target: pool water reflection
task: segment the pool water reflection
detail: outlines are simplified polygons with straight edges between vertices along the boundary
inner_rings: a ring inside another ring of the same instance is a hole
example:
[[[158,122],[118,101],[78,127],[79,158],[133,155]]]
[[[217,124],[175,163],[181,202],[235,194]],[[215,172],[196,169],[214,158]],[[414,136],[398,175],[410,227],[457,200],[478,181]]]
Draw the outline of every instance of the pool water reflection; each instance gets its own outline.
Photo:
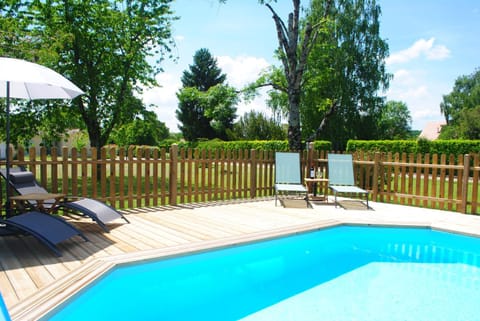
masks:
[[[117,267],[43,320],[236,320],[279,320],[316,320],[320,314],[323,320],[382,320],[386,316],[391,320],[444,320],[461,306],[464,313],[454,320],[475,320],[479,315],[476,303],[480,300],[480,260],[476,250],[480,248],[480,240],[472,237],[418,228],[406,228],[342,226],[282,238],[170,259]],[[428,307],[423,304],[426,300],[431,303]]]

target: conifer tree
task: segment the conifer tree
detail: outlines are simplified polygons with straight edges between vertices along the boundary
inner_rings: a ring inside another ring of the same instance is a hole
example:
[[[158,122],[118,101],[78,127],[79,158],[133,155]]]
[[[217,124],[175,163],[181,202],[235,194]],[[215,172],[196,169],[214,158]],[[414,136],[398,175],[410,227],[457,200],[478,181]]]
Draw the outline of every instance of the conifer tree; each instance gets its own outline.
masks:
[[[177,94],[179,103],[176,115],[181,124],[179,127],[185,139],[190,141],[202,138],[226,138],[225,129],[231,127],[230,125],[235,117],[235,111],[232,107],[236,102],[236,95],[234,90],[224,85],[226,76],[217,65],[217,61],[211,54],[208,49],[202,48],[195,53],[193,64],[189,66],[189,69],[184,71],[181,79],[183,87]],[[218,99],[219,95],[223,95],[224,99]],[[223,106],[215,104],[221,101]],[[225,90],[220,89],[223,85]],[[219,127],[219,122],[222,123]],[[221,128],[220,133],[218,128]]]

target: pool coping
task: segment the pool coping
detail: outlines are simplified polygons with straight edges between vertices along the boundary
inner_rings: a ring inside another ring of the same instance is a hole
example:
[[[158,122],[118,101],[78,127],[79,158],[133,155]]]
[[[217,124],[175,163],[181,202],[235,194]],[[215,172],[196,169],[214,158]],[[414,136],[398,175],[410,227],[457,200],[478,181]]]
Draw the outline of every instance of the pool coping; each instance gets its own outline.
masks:
[[[13,321],[36,320],[46,316],[81,290],[107,273],[116,266],[130,263],[175,257],[246,244],[253,242],[271,239],[345,225],[370,226],[407,227],[424,228],[480,237],[480,230],[473,230],[466,225],[459,224],[454,226],[447,222],[441,220],[435,221],[400,222],[396,220],[383,220],[361,217],[357,219],[351,218],[329,218],[313,223],[302,224],[289,227],[285,227],[238,236],[173,246],[165,248],[93,259],[74,272],[67,275],[37,292],[14,306],[9,311]]]

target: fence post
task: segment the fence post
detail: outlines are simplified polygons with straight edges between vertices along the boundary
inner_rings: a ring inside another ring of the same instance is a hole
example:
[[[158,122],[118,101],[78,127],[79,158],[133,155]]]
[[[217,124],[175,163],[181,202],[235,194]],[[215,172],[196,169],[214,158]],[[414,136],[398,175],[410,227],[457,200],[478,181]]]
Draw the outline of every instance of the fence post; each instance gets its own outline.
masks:
[[[169,182],[169,201],[170,205],[174,206],[177,205],[177,178],[178,156],[178,145],[176,144],[172,144],[170,148],[170,159]]]
[[[378,187],[379,183],[381,180],[379,176],[379,173],[381,173],[380,166],[380,161],[381,155],[379,152],[375,152],[374,157],[373,179],[372,182],[372,201],[376,201],[377,200],[378,192]]]
[[[250,154],[250,195],[251,199],[256,197],[257,182],[257,164],[256,151],[255,149],[251,149]]]
[[[67,195],[69,194],[68,190],[69,184],[68,178],[69,178],[69,151],[68,147],[63,147],[61,156],[62,158],[62,165],[61,163],[62,169],[62,185],[61,192]]]
[[[464,158],[464,165],[462,181],[461,201],[460,210],[461,213],[466,214],[467,209],[468,187],[469,180],[470,174],[470,155],[465,153]]]

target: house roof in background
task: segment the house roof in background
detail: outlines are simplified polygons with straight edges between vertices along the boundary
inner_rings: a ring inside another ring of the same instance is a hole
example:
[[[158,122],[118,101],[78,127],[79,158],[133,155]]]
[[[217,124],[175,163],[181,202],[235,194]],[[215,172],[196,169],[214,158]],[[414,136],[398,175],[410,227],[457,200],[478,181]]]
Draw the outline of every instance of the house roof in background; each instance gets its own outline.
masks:
[[[433,122],[428,122],[423,129],[419,136],[420,138],[424,138],[429,140],[433,140],[437,139],[441,131],[442,126],[446,125],[446,121],[431,121]]]

